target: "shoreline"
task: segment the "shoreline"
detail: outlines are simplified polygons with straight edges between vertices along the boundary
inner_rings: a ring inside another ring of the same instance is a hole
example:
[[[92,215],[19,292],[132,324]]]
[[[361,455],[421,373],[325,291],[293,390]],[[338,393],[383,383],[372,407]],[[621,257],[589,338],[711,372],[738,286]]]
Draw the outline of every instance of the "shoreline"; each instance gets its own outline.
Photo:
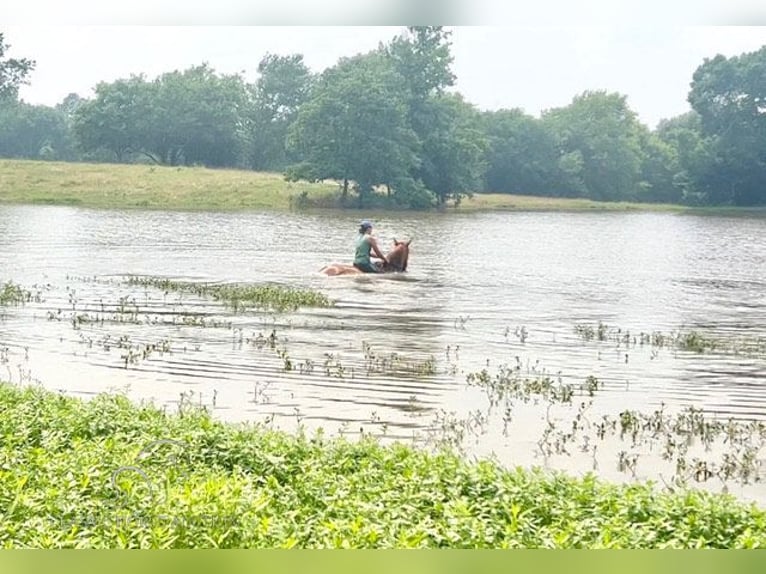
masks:
[[[77,163],[0,159],[0,205],[49,205],[104,209],[134,209],[188,211],[221,211],[234,212],[276,210],[299,210],[307,213],[329,211],[425,214],[456,214],[498,212],[571,212],[575,213],[632,212],[653,212],[704,215],[766,215],[766,207],[701,207],[670,204],[619,202],[600,202],[582,198],[568,198],[482,193],[463,199],[459,207],[449,206],[418,210],[373,205],[364,209],[353,206],[337,206],[338,185],[334,182],[321,183],[289,182],[279,173],[193,167],[173,167],[142,164],[111,164]]]

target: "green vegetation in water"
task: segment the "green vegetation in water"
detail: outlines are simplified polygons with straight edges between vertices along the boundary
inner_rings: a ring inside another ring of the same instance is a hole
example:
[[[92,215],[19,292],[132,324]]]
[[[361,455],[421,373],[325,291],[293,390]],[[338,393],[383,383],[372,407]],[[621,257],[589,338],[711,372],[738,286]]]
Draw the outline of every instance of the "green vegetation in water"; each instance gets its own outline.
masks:
[[[309,289],[302,289],[273,285],[227,284],[213,284],[178,281],[156,277],[131,277],[126,281],[129,285],[158,288],[167,292],[190,293],[220,301],[235,311],[243,311],[249,308],[268,308],[278,311],[291,311],[303,307],[329,307],[333,305],[332,301],[323,294]]]
[[[12,281],[6,281],[0,290],[0,305],[18,305],[33,301],[37,302],[41,302],[41,296],[39,292],[35,294]]]
[[[619,486],[604,484],[590,476],[577,479],[558,474],[504,469],[492,462],[468,463],[449,453],[431,454],[401,445],[384,447],[369,438],[354,442],[280,433],[263,427],[243,427],[214,422],[206,412],[182,400],[177,414],[169,414],[150,406],[135,406],[121,396],[100,396],[85,402],[32,387],[20,388],[5,384],[0,385],[0,410],[14,414],[0,418],[1,454],[0,493],[4,517],[0,528],[0,547],[197,548],[205,547],[330,548],[438,547],[649,548],[673,547],[753,548],[766,546],[766,511],[725,496],[702,493],[660,494],[648,485]]]
[[[766,352],[766,340],[762,338],[747,338],[738,340],[732,337],[726,339],[713,337],[703,334],[696,330],[686,331],[679,330],[666,333],[659,331],[632,333],[628,330],[617,327],[612,327],[600,321],[597,325],[583,324],[576,324],[574,329],[576,334],[585,341],[593,341],[610,342],[626,348],[640,346],[646,346],[659,349],[668,348],[699,353],[712,352],[728,352],[738,354],[756,354]]]
[[[703,483],[713,480],[720,481],[725,493],[731,481],[746,485],[761,481],[762,452],[766,447],[766,424],[760,421],[719,420],[692,406],[675,413],[666,412],[665,406],[648,414],[625,408],[617,415],[596,416],[591,411],[594,397],[604,389],[604,384],[591,374],[579,385],[565,383],[533,368],[529,373],[524,373],[518,357],[515,366],[501,365],[493,376],[485,369],[467,375],[467,385],[481,388],[486,394],[491,410],[499,406],[504,424],[503,434],[508,436],[515,409],[522,403],[532,403],[544,412],[545,427],[537,444],[540,454],[547,459],[553,455],[571,455],[576,451],[592,455],[595,463],[598,446],[607,440],[620,444],[616,468],[636,478],[639,459],[652,453],[671,465],[669,481],[659,475],[670,491],[686,488],[689,483]],[[443,443],[461,448],[467,430],[476,435],[483,432],[484,424],[475,424],[490,416],[478,411],[461,420],[454,417],[448,422]],[[552,409],[558,406],[560,414],[564,407],[578,407],[574,416],[552,417]]]

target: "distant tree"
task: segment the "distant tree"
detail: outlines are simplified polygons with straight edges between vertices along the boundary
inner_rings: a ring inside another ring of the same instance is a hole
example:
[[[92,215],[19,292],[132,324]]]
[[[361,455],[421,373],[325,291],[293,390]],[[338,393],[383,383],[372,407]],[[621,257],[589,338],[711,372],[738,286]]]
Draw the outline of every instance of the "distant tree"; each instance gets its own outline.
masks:
[[[408,92],[409,104],[413,112],[417,112],[418,102],[423,102],[430,96],[441,94],[448,87],[453,86],[456,78],[451,68],[454,59],[451,53],[451,33],[440,26],[410,26],[405,33],[394,38],[385,48],[385,52],[393,62],[395,68],[404,80],[403,84]]]
[[[702,191],[705,185],[704,181],[708,176],[708,168],[711,164],[711,140],[703,135],[699,114],[693,111],[679,116],[661,121],[654,132],[657,138],[669,148],[672,157],[671,162],[673,173],[673,186],[677,189],[680,196],[679,200],[685,203],[699,204],[707,201],[706,194]]]
[[[301,105],[307,100],[314,78],[304,61],[302,55],[296,54],[285,56],[267,54],[258,65],[259,77],[252,89],[251,108],[249,114],[250,164],[254,169],[263,170],[282,169],[299,158],[288,156],[286,141],[288,127],[294,120]]]
[[[474,107],[463,100],[461,95],[449,95],[429,96],[423,104],[421,116],[427,128],[421,135],[420,157],[422,162],[414,171],[417,180],[421,180],[425,187],[435,193],[438,204],[442,205],[451,199],[458,205],[464,196],[468,196],[481,188],[486,166],[487,140],[480,123],[480,115]]]
[[[243,118],[247,103],[247,90],[244,82],[239,75],[219,76],[208,65],[204,64],[186,70],[166,73],[153,82],[153,96],[150,114],[152,119],[151,138],[141,144],[142,149],[159,161],[170,165],[185,164],[198,164],[216,167],[237,165],[241,159],[244,147]]]
[[[95,99],[76,105],[74,130],[84,151],[110,150],[118,161],[127,161],[137,154],[141,154],[160,164],[173,165],[196,164],[211,166],[234,166],[240,164],[244,146],[244,125],[243,118],[247,100],[246,86],[239,76],[219,76],[205,64],[182,71],[169,72],[150,82],[141,75],[108,83],[102,83],[97,86]]]
[[[155,101],[151,87],[142,74],[108,83],[102,82],[96,86],[94,99],[81,103],[74,112],[74,132],[79,145],[84,152],[108,151],[114,155],[114,159],[119,162],[128,161],[132,153],[140,153],[150,131],[167,127],[154,124],[153,106]]]
[[[0,157],[57,160],[77,160],[77,153],[67,117],[60,111],[47,106],[34,106],[22,102],[0,105]]]
[[[688,100],[699,117],[703,133],[709,139],[712,169],[701,184],[708,202],[741,205],[766,204],[766,87],[766,45],[761,50],[729,58],[719,55],[714,58],[705,60],[694,73]]]
[[[555,135],[546,124],[518,109],[482,113],[482,120],[488,139],[487,167],[485,188],[491,192],[552,196],[562,194],[560,170],[558,164],[560,156]]]
[[[638,135],[641,149],[641,162],[640,166],[638,188],[634,197],[638,201],[668,203],[679,203],[682,198],[682,191],[674,182],[674,177],[679,169],[675,150],[663,141],[654,133],[642,125]]]
[[[455,76],[451,69],[453,58],[451,51],[451,33],[440,26],[410,26],[403,34],[396,37],[382,49],[402,79],[400,87],[406,102],[409,123],[419,142],[417,153],[420,158],[406,178],[410,183],[401,189],[424,188],[433,192],[438,203],[443,204],[450,198],[458,203],[462,197],[480,188],[485,166],[486,139],[481,128],[479,113],[459,96],[447,96],[444,92],[455,83]]]
[[[18,96],[19,86],[28,82],[27,76],[33,71],[36,64],[34,60],[23,58],[18,59],[6,57],[6,52],[11,46],[5,43],[3,33],[0,31],[0,101],[5,100],[16,100]]]
[[[75,93],[69,93],[60,103],[56,105],[56,109],[60,111],[70,118],[73,119],[80,106],[88,100]]]
[[[598,200],[626,200],[637,199],[640,192],[642,157],[641,140],[641,127],[634,112],[627,107],[626,96],[602,91],[587,91],[575,97],[569,106],[548,111],[543,114],[544,121],[557,135],[562,158],[568,158],[561,167],[565,172],[570,168],[571,184],[578,191],[583,190],[588,197]],[[575,173],[575,165],[580,173]]]
[[[321,75],[308,101],[302,105],[288,136],[289,149],[305,159],[289,170],[289,177],[313,180],[334,179],[343,182],[344,196],[348,193],[350,182],[356,183],[359,205],[364,206],[374,187],[381,185],[391,185],[413,169],[417,161],[415,150],[417,139],[408,122],[406,105],[401,92],[402,78],[392,67],[389,60],[378,52],[344,59]]]

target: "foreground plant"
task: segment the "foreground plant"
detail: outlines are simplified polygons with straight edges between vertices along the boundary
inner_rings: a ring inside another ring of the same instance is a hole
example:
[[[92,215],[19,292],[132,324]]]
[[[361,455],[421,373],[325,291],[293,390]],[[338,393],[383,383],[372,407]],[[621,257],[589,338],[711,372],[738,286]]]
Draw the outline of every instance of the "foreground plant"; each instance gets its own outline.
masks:
[[[384,447],[368,438],[358,442],[282,434],[265,428],[232,426],[213,421],[207,413],[183,402],[176,415],[148,406],[135,406],[121,396],[101,396],[86,402],[34,388],[0,385],[0,514],[0,547],[175,547],[614,547],[637,548],[678,547],[763,547],[766,543],[766,512],[724,496],[693,492],[674,495],[660,494],[650,486],[612,486],[592,478],[576,479],[557,474],[504,469],[493,462],[468,463],[449,453],[431,454],[400,445]]]

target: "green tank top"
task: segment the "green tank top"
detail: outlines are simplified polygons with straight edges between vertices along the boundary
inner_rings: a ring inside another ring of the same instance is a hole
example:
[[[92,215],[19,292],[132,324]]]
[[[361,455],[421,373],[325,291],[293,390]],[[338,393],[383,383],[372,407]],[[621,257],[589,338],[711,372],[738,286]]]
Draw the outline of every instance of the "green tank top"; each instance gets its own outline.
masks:
[[[370,264],[370,252],[371,248],[369,238],[369,236],[365,234],[360,234],[357,239],[356,244],[354,263],[361,264]]]

